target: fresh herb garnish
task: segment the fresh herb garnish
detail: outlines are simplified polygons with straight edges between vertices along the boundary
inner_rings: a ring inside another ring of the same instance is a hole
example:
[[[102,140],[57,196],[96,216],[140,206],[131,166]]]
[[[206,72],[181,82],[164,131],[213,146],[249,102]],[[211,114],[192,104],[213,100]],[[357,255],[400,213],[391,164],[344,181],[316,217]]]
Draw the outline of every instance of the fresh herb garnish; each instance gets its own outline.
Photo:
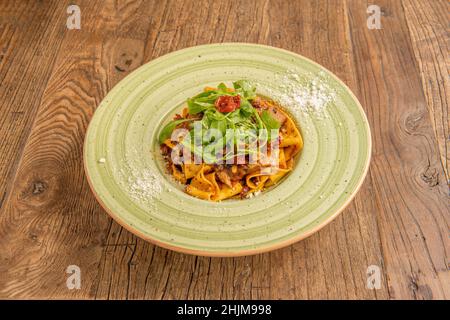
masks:
[[[281,125],[278,121],[273,118],[267,110],[263,110],[263,111],[261,114],[261,119],[265,126],[267,130],[275,129],[279,129]]]
[[[160,131],[159,140],[160,144],[164,143],[165,140],[171,137],[172,132],[173,132],[176,127],[177,126],[182,123],[197,120],[195,119],[182,119],[178,120],[174,120],[170,122],[163,128],[161,132]]]
[[[234,89],[242,96],[247,99],[250,100],[254,99],[256,96],[256,88],[251,85],[248,81],[244,80],[240,80],[233,83],[233,85]]]
[[[182,143],[184,147],[188,147],[194,154],[209,153],[211,157],[215,147],[221,148],[228,143],[230,138],[226,134],[227,130],[231,129],[250,139],[256,139],[261,133],[263,129],[268,130],[261,135],[265,137],[270,141],[272,138],[270,134],[270,130],[280,128],[281,124],[275,119],[271,115],[267,110],[263,110],[261,114],[252,106],[251,101],[256,98],[256,88],[245,80],[240,80],[233,83],[233,89],[228,88],[224,83],[219,84],[217,89],[210,89],[195,96],[187,100],[188,108],[188,113],[192,115],[202,114],[200,122],[202,130],[216,129],[224,136],[218,140],[212,137],[203,137],[200,150],[193,142],[193,128],[189,133],[189,139],[184,139]],[[220,112],[217,107],[216,102],[222,96],[239,97],[232,100],[241,102],[237,107],[228,112]],[[171,136],[173,130],[180,124],[187,121],[200,120],[198,119],[182,119],[175,120],[166,125],[161,132],[159,138],[160,143],[162,143]],[[227,160],[228,155],[224,155],[222,159]],[[236,140],[236,136],[232,139]]]

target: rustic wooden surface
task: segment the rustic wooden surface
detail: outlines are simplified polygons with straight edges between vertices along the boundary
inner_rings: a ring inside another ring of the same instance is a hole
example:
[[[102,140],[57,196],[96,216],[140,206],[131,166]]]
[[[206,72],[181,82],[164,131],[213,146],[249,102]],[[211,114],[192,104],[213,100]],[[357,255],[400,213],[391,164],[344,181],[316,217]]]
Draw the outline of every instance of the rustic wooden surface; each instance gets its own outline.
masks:
[[[1,0],[0,8],[0,298],[165,299],[323,299],[450,299],[450,220],[449,177],[450,142],[449,113],[450,89],[449,82],[450,6],[448,0],[395,0],[225,1],[53,1],[27,1]],[[110,219],[93,197],[83,172],[82,145],[87,125],[98,104],[113,86],[136,67],[168,52],[194,45],[229,41],[261,43],[291,50],[315,60],[334,72],[355,92],[367,113],[372,128],[374,147],[370,171],[361,190],[349,207],[333,222],[316,234],[290,247],[261,255],[227,259],[188,256],[156,247],[132,235]],[[81,290],[68,290],[66,286],[66,267],[73,264],[80,266],[82,273]],[[376,4],[382,7],[381,30],[369,30],[366,24],[368,4]],[[81,9],[81,30],[66,29],[67,5],[77,3]],[[372,291],[366,288],[368,265],[378,265],[382,273],[381,289]]]

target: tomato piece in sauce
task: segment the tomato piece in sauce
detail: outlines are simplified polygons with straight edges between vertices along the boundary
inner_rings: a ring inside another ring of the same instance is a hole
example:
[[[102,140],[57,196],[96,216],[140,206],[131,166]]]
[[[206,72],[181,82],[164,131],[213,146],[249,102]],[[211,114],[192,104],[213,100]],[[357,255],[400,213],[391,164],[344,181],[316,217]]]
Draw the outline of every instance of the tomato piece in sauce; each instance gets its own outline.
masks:
[[[225,95],[217,98],[215,102],[215,106],[218,111],[223,113],[230,112],[231,112],[239,108],[240,108],[241,101],[240,100],[240,96],[231,96]]]

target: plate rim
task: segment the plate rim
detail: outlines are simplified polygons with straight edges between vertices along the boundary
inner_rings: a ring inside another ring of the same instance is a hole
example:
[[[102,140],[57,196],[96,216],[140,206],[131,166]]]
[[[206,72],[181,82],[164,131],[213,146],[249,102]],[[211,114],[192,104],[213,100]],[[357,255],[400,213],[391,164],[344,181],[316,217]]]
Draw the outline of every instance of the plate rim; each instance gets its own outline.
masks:
[[[370,166],[372,155],[372,137],[371,128],[366,113],[359,100],[350,88],[336,75],[328,69],[320,64],[298,53],[281,48],[262,44],[243,42],[224,42],[222,43],[215,43],[192,46],[170,52],[145,63],[134,70],[114,85],[102,99],[96,108],[89,122],[85,135],[83,146],[83,162],[84,172],[91,190],[96,200],[111,218],[121,226],[133,234],[150,243],[166,249],[181,253],[199,256],[212,257],[234,257],[254,255],[276,250],[289,246],[310,236],[326,226],[342,213],[353,200],[364,182]],[[355,102],[364,120],[364,126],[367,130],[367,148],[366,161],[363,172],[355,188],[342,205],[336,211],[323,221],[309,230],[294,237],[270,245],[257,248],[234,251],[213,251],[192,249],[174,245],[161,241],[144,234],[124,221],[105,204],[96,191],[88,171],[87,155],[87,142],[92,121],[98,108],[108,95],[132,74],[136,72],[148,64],[194,48],[205,48],[215,46],[227,46],[225,45],[242,46],[248,46],[257,47],[279,51],[293,55],[310,63],[324,70],[345,89],[350,96]]]

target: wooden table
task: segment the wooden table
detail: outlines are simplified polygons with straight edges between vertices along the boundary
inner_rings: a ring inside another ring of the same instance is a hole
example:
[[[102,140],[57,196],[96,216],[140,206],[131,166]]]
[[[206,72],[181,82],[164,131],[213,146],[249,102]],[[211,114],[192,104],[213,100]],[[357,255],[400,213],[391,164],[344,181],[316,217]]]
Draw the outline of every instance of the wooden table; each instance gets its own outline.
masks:
[[[253,1],[70,1],[28,1],[2,0],[0,7],[0,298],[173,299],[450,299],[450,238],[449,163],[450,155],[449,2],[445,0]],[[260,43],[288,49],[315,60],[338,75],[357,95],[367,113],[372,130],[374,146],[370,171],[361,190],[349,207],[333,222],[316,234],[287,248],[260,255],[226,259],[190,256],[162,249],[137,238],[112,221],[92,195],[83,171],[82,146],[87,126],[99,102],[115,84],[137,67],[163,54],[194,45],[232,41]],[[81,30],[66,28],[67,6],[75,2],[81,10]],[[81,271],[81,289],[68,290],[66,284],[68,265],[78,265]],[[373,264],[382,272],[380,288],[372,290],[367,288],[367,268]],[[373,13],[366,11],[371,3],[381,7],[381,29],[368,29],[367,20]]]

